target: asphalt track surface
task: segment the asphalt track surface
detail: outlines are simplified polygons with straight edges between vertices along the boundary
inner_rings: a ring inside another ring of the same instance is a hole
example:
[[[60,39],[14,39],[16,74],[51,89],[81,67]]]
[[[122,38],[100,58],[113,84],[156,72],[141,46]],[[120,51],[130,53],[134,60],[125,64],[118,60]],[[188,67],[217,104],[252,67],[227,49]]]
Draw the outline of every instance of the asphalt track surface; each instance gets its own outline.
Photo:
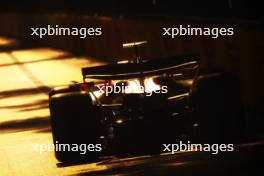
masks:
[[[243,156],[238,155],[226,156],[228,162],[218,163],[222,159],[220,155],[215,156],[199,152],[182,152],[174,154],[150,155],[125,158],[110,157],[102,158],[96,162],[67,164],[60,163],[55,159],[53,151],[46,151],[41,153],[34,150],[32,145],[52,143],[52,136],[50,128],[47,93],[53,87],[67,84],[72,80],[81,81],[81,67],[90,66],[103,64],[103,62],[93,58],[76,56],[64,51],[46,47],[26,47],[18,41],[0,36],[0,139],[0,176],[37,176],[56,175],[60,176],[69,175],[79,175],[98,176],[105,175],[109,176],[156,175],[246,175],[256,175],[247,169],[247,163],[241,162],[237,163],[242,157],[248,157],[250,161],[255,161],[256,156],[246,150]]]

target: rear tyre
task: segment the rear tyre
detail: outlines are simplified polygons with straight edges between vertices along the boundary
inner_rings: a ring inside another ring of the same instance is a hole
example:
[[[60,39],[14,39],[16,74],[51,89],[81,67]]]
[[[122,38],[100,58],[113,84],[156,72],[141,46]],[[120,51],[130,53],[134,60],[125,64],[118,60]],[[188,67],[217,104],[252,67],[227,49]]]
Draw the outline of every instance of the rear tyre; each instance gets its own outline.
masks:
[[[54,143],[57,150],[55,150],[55,155],[58,160],[62,162],[72,162],[86,160],[95,160],[100,155],[101,143],[100,146],[98,141],[101,130],[100,129],[100,121],[99,112],[95,105],[93,106],[91,97],[87,93],[77,92],[72,93],[56,94],[50,97],[50,103],[51,123]],[[74,151],[71,150],[74,145],[75,147]],[[91,150],[95,151],[88,151],[88,146]]]

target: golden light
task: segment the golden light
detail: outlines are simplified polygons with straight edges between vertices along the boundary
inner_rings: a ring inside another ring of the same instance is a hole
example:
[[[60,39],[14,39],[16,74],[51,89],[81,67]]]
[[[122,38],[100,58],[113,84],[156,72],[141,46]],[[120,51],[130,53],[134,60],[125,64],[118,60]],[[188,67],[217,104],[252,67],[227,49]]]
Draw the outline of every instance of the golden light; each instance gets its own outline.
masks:
[[[123,122],[123,120],[121,119],[119,119],[117,120],[116,121],[117,124],[122,124]]]
[[[25,62],[40,61],[45,59],[49,59],[52,60],[53,58],[60,57],[70,54],[64,51],[58,50],[57,50],[49,48],[36,48],[32,49],[16,50],[12,51],[13,56],[17,58],[19,58],[20,62]]]
[[[185,86],[191,86],[193,83],[193,79],[185,79],[187,80],[182,80],[176,81],[179,83]]]
[[[126,43],[122,44],[123,48],[130,48],[134,46],[141,45],[147,43],[147,41],[138,41],[140,42],[136,42]]]
[[[128,81],[128,85],[126,89],[125,90],[126,93],[144,93],[144,90],[141,89],[140,82],[138,79],[133,79],[135,80],[130,80]]]
[[[0,37],[0,46],[8,46],[12,45],[16,43],[16,40],[7,38],[5,37]]]
[[[116,63],[118,64],[124,64],[129,63],[129,60],[121,60]]]
[[[153,78],[148,78],[144,80],[145,87],[145,91],[148,92],[152,92],[158,90],[160,90],[160,85],[156,84],[153,80]]]

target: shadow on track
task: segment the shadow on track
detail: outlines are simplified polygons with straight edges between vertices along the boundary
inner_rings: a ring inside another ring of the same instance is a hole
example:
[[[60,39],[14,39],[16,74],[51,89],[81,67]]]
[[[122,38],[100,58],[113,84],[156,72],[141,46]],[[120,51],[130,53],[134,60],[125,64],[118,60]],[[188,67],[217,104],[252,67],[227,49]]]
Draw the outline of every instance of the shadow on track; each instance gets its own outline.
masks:
[[[0,123],[0,132],[19,132],[23,131],[39,129],[48,128],[50,127],[50,121],[49,117],[37,117],[28,119],[20,120],[16,120],[8,121]]]

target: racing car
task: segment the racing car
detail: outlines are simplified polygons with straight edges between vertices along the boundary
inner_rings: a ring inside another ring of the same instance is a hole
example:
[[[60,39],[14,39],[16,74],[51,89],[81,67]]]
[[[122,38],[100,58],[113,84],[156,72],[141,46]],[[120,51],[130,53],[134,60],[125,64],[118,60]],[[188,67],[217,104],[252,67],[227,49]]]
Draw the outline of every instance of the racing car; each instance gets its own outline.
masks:
[[[145,154],[154,154],[161,153],[163,144],[187,140],[206,142],[226,142],[239,140],[241,133],[241,109],[240,97],[236,80],[228,74],[218,71],[202,71],[199,67],[199,55],[190,54],[174,57],[150,59],[137,62],[126,62],[82,68],[83,82],[55,88],[49,93],[49,103],[52,131],[54,143],[71,144],[99,144],[101,149],[82,154],[78,151],[55,150],[55,156],[59,161],[64,162],[87,159],[96,159],[104,155],[131,156]]]

